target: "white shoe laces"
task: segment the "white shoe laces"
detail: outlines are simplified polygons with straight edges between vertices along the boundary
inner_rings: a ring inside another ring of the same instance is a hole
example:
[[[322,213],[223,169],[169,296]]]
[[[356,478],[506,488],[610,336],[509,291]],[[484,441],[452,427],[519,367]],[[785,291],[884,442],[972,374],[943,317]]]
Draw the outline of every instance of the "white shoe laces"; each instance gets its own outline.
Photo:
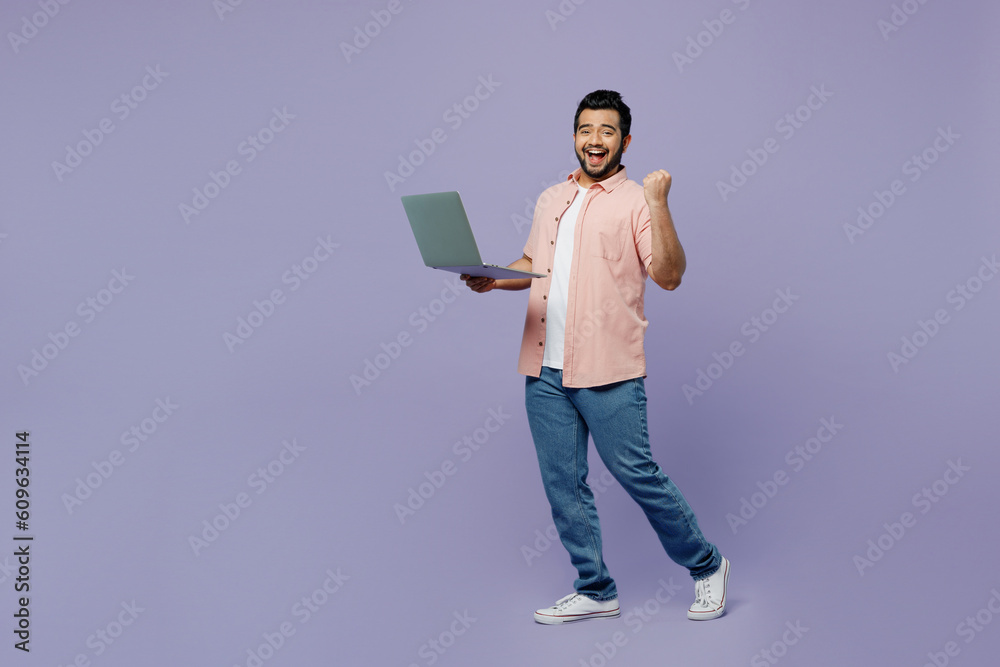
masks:
[[[709,579],[705,579],[696,581],[696,599],[695,603],[704,606],[709,606],[711,598]]]
[[[574,593],[558,600],[554,607],[557,611],[561,611],[572,605],[575,600],[579,595],[578,593]]]

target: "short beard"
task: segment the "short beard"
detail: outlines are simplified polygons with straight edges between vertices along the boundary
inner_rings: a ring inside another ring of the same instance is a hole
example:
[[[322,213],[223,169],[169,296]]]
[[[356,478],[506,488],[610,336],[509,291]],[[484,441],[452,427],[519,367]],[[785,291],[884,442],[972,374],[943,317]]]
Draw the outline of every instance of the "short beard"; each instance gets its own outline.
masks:
[[[604,168],[596,173],[592,173],[589,168],[589,164],[587,164],[585,150],[583,154],[577,152],[577,157],[583,171],[593,180],[600,180],[614,173],[620,165],[624,150],[624,145],[621,145],[616,153],[608,161]]]

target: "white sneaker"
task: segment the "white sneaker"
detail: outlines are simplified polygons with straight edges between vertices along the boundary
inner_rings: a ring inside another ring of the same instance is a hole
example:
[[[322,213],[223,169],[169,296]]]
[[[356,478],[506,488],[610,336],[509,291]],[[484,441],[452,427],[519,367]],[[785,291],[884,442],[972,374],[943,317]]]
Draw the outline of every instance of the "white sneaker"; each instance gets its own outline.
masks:
[[[727,586],[730,570],[729,561],[723,556],[721,565],[713,575],[695,582],[696,594],[696,599],[693,605],[688,609],[688,618],[692,620],[709,620],[717,618],[723,615],[725,611]]]
[[[574,593],[557,601],[555,605],[551,607],[537,610],[534,615],[534,620],[539,623],[546,624],[557,624],[594,618],[616,617],[620,615],[620,607],[617,599],[600,602],[578,593]]]

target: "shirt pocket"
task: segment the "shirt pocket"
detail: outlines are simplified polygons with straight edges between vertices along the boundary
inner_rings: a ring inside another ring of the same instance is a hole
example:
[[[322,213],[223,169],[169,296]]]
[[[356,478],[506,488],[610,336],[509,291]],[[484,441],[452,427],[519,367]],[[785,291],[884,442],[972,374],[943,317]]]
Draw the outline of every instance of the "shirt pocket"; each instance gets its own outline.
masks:
[[[629,221],[624,219],[606,218],[597,222],[590,222],[593,226],[592,230],[593,240],[590,246],[590,255],[614,261],[620,260],[623,254],[623,250],[627,240],[630,236],[631,228]]]

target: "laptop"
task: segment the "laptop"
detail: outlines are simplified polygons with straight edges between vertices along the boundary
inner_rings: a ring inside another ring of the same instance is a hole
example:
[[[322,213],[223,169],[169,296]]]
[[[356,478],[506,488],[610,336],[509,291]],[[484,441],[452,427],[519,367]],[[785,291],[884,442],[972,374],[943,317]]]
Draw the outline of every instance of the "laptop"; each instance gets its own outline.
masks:
[[[512,269],[502,266],[483,263],[470,224],[458,191],[402,196],[401,200],[425,265],[429,267],[456,273],[500,279],[546,277],[542,274]]]

